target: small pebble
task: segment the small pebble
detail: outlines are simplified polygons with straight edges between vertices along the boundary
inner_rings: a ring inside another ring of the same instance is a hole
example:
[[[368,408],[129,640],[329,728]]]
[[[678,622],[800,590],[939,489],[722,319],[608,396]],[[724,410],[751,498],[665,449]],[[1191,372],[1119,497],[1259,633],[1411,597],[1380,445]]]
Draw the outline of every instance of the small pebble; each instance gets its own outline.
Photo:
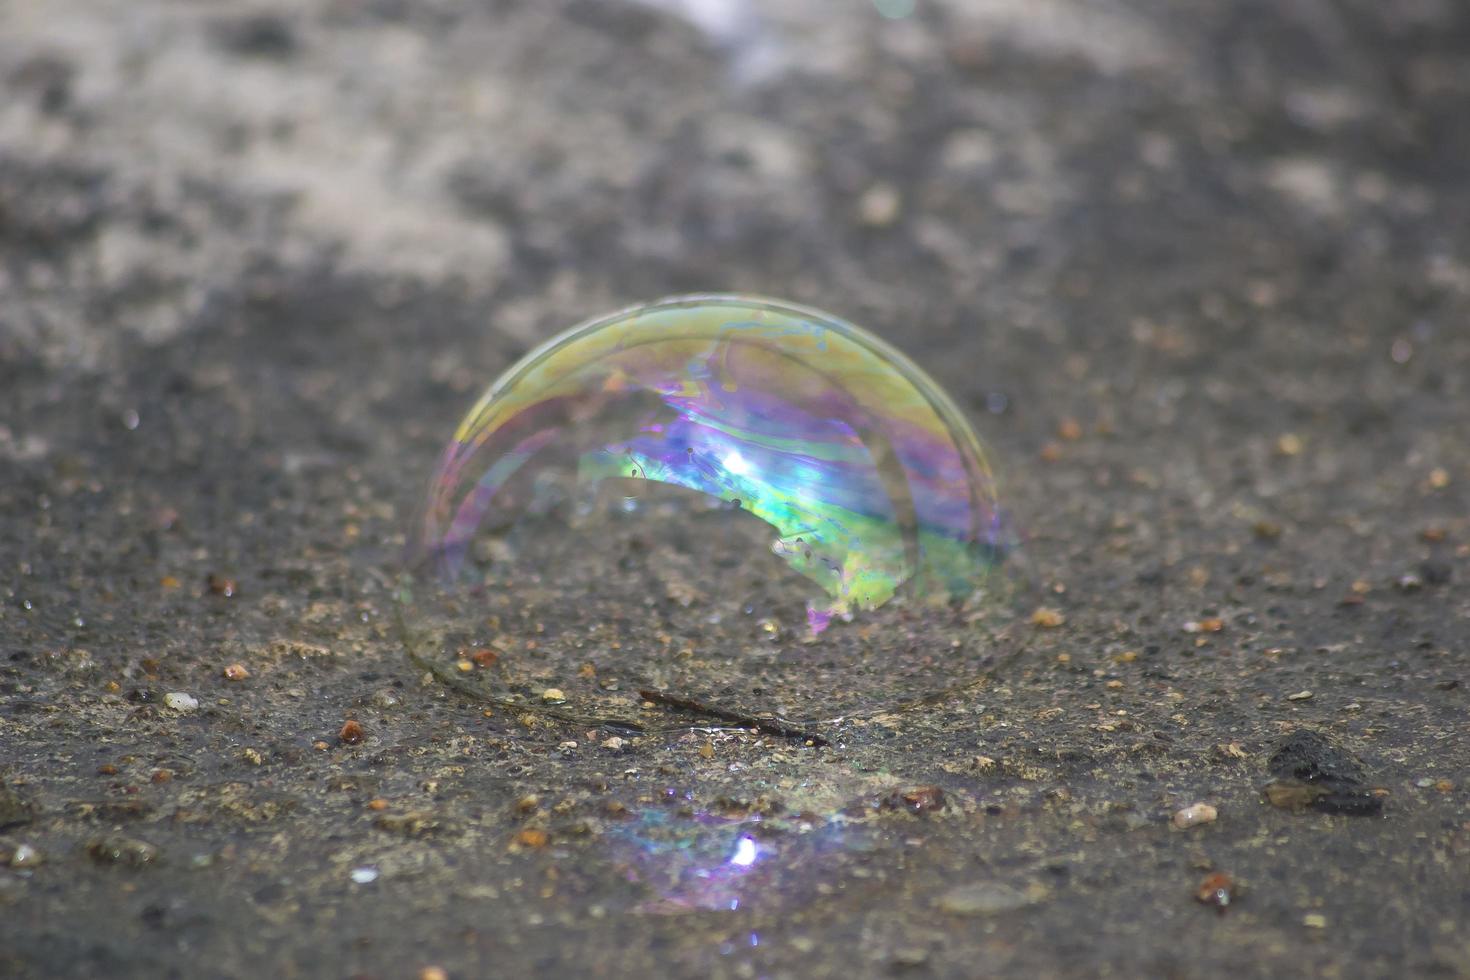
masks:
[[[390,688],[380,688],[373,693],[370,700],[375,707],[386,709],[396,708],[403,703],[402,696],[396,691]]]
[[[353,882],[357,884],[369,884],[377,880],[380,874],[378,868],[367,866],[352,869],[350,875]]]
[[[1262,540],[1270,541],[1281,537],[1284,528],[1278,523],[1263,519],[1255,522],[1252,526],[1253,533]]]
[[[1268,802],[1274,806],[1285,809],[1300,809],[1313,805],[1330,791],[1324,787],[1294,779],[1273,779],[1264,786],[1263,791]]]
[[[42,858],[39,851],[31,845],[21,844],[16,847],[10,857],[9,863],[12,868],[19,870],[33,868],[42,863]]]
[[[610,751],[619,751],[625,747],[627,743],[625,739],[617,736],[612,736],[601,743],[601,747]]]
[[[387,832],[411,838],[427,837],[440,832],[446,827],[444,823],[434,812],[413,810],[397,813],[385,812],[376,817],[373,822],[376,827]]]
[[[1218,810],[1209,804],[1197,803],[1175,812],[1172,818],[1173,825],[1177,828],[1182,829],[1215,822],[1218,816]]]
[[[861,197],[858,203],[858,217],[864,225],[877,228],[886,227],[893,224],[901,213],[902,201],[898,192],[892,185],[885,183],[877,183],[870,187]]]
[[[0,867],[10,867],[17,870],[33,868],[41,863],[41,856],[35,848],[28,844],[21,844],[13,845],[0,838]]]
[[[1224,621],[1217,617],[1209,617],[1196,621],[1192,620],[1185,622],[1182,627],[1184,632],[1190,634],[1221,632],[1224,628]]]
[[[198,700],[186,692],[170,692],[165,695],[163,700],[166,707],[177,712],[188,713],[196,711],[199,706]]]
[[[892,952],[892,962],[894,966],[902,968],[911,968],[924,965],[929,960],[929,950],[919,946],[900,946]]]
[[[96,838],[86,843],[86,851],[97,863],[120,865],[139,868],[154,864],[159,860],[160,852],[157,847],[144,841],[125,837],[116,836]]]
[[[224,668],[223,674],[226,679],[233,681],[240,681],[249,677],[249,672],[242,664],[236,663],[232,663]]]
[[[546,831],[533,828],[529,828],[518,832],[516,842],[524,847],[534,848],[538,849],[546,846],[549,841],[549,836]]]
[[[1314,695],[1312,691],[1308,690],[1304,690],[1286,696],[1288,701],[1302,701],[1311,699]]]
[[[926,785],[897,789],[879,799],[879,809],[896,810],[905,810],[917,814],[935,812],[944,809],[946,799],[943,789],[934,785]]]
[[[418,980],[449,980],[449,975],[445,969],[439,966],[426,966],[419,971]]]
[[[228,598],[236,596],[239,590],[236,581],[230,578],[211,573],[207,577],[206,582],[209,592]]]
[[[543,691],[541,696],[544,701],[551,702],[562,702],[566,700],[564,692],[560,689],[556,688],[548,688]]]
[[[1401,591],[1410,592],[1417,591],[1423,587],[1424,583],[1422,578],[1416,572],[1410,572],[1402,575],[1397,579],[1395,584]]]
[[[1047,607],[1040,607],[1033,612],[1030,618],[1031,624],[1041,628],[1054,628],[1062,625],[1065,621],[1064,615],[1055,609]]]
[[[990,916],[1016,910],[1037,903],[1047,896],[1045,891],[1039,888],[1018,889],[1007,884],[993,883],[974,883],[953,888],[939,898],[937,904],[940,911],[948,914],[962,916]]]
[[[360,744],[365,739],[365,732],[362,726],[358,721],[349,719],[343,726],[339,732],[338,738],[343,744],[354,745]]]
[[[1211,905],[1222,911],[1231,904],[1236,892],[1236,884],[1230,875],[1221,872],[1216,872],[1206,876],[1197,887],[1195,895],[1196,900],[1204,904]]]
[[[1312,913],[1304,916],[1302,921],[1304,926],[1316,929],[1324,929],[1327,925],[1327,919],[1324,915],[1317,913]]]

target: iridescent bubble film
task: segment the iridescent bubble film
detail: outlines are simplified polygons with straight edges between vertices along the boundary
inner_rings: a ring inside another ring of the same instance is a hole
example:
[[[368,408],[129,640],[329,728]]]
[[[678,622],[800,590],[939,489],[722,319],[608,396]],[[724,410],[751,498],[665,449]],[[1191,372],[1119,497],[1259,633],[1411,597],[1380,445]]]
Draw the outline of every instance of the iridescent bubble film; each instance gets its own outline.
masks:
[[[766,299],[710,295],[663,300],[578,326],[537,348],[493,383],[461,422],[433,474],[410,548],[410,607],[420,611],[434,593],[454,596],[454,606],[434,605],[438,619],[515,616],[531,602],[561,603],[562,613],[600,608],[614,621],[653,601],[707,616],[697,629],[669,614],[686,636],[659,640],[690,657],[741,609],[761,624],[755,635],[775,640],[820,634],[832,620],[886,605],[897,595],[945,603],[970,596],[1008,548],[991,469],[972,430],[947,396],[912,362],[872,334],[830,315]],[[783,600],[800,594],[800,627]],[[597,608],[598,596],[615,596],[619,603]]]

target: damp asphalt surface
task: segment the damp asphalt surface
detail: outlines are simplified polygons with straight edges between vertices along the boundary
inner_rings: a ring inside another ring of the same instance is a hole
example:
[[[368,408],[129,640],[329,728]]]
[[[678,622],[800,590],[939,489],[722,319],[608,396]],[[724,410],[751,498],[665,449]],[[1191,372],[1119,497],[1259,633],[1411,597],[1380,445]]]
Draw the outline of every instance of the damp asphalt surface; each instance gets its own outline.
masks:
[[[172,0],[9,0],[0,13],[0,976],[242,977],[715,976],[1470,976],[1470,740],[1466,713],[1470,463],[1470,8],[1450,0],[1261,2],[364,0],[238,5]],[[408,662],[395,624],[394,567],[435,455],[479,390],[533,345],[572,322],[635,302],[698,289],[760,292],[834,310],[894,342],[951,392],[989,446],[1022,547],[972,603],[937,611],[899,604],[805,642],[799,603],[761,548],[711,547],[692,518],[653,540],[719,559],[671,566],[626,535],[558,539],[544,568],[504,578],[478,646],[431,665],[503,701],[483,702]],[[658,684],[676,696],[809,723],[814,739],[723,729],[637,694]],[[642,718],[644,735],[506,707],[553,687],[577,710]]]

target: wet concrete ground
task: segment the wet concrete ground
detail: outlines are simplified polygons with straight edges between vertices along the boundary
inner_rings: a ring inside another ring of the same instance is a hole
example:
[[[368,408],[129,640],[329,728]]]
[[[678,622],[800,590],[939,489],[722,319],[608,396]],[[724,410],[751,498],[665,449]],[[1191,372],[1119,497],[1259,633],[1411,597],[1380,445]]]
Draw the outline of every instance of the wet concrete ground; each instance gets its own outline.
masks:
[[[0,17],[0,712],[0,975],[467,976],[1470,975],[1470,827],[1465,673],[1470,269],[1470,16],[1456,3],[935,3],[867,5],[333,0],[244,10],[203,3],[11,1]],[[844,314],[903,348],[955,395],[991,449],[1025,549],[989,599],[940,616],[897,607],[804,644],[799,609],[757,549],[704,582],[687,608],[682,578],[603,539],[562,543],[619,602],[594,606],[548,571],[506,583],[494,665],[467,674],[503,694],[550,688],[663,725],[682,720],[633,696],[640,683],[680,681],[695,695],[805,720],[831,744],[720,730],[631,736],[483,704],[424,676],[404,657],[389,591],[405,528],[439,448],[481,388],[537,341],[583,317],[669,293],[710,288],[779,295]],[[965,691],[898,711],[891,675],[790,669],[851,652]]]

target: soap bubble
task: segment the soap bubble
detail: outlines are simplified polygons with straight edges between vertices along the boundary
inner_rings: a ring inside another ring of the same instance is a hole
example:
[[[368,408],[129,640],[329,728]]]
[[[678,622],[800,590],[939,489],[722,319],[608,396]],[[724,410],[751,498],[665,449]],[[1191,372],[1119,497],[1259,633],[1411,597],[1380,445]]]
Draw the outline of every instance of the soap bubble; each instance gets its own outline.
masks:
[[[825,313],[764,299],[709,295],[665,300],[588,322],[546,342],[498,378],[463,419],[437,465],[411,538],[403,596],[412,641],[432,655],[484,645],[519,659],[518,683],[529,692],[539,679],[561,691],[569,665],[610,690],[598,668],[619,660],[624,641],[647,645],[637,682],[664,683],[702,663],[743,659],[759,685],[816,659],[840,672],[832,658],[800,657],[800,647],[833,621],[891,605],[911,610],[930,604],[955,609],[975,593],[1011,546],[992,472],[975,434],[949,398],[911,361],[868,332]]]

